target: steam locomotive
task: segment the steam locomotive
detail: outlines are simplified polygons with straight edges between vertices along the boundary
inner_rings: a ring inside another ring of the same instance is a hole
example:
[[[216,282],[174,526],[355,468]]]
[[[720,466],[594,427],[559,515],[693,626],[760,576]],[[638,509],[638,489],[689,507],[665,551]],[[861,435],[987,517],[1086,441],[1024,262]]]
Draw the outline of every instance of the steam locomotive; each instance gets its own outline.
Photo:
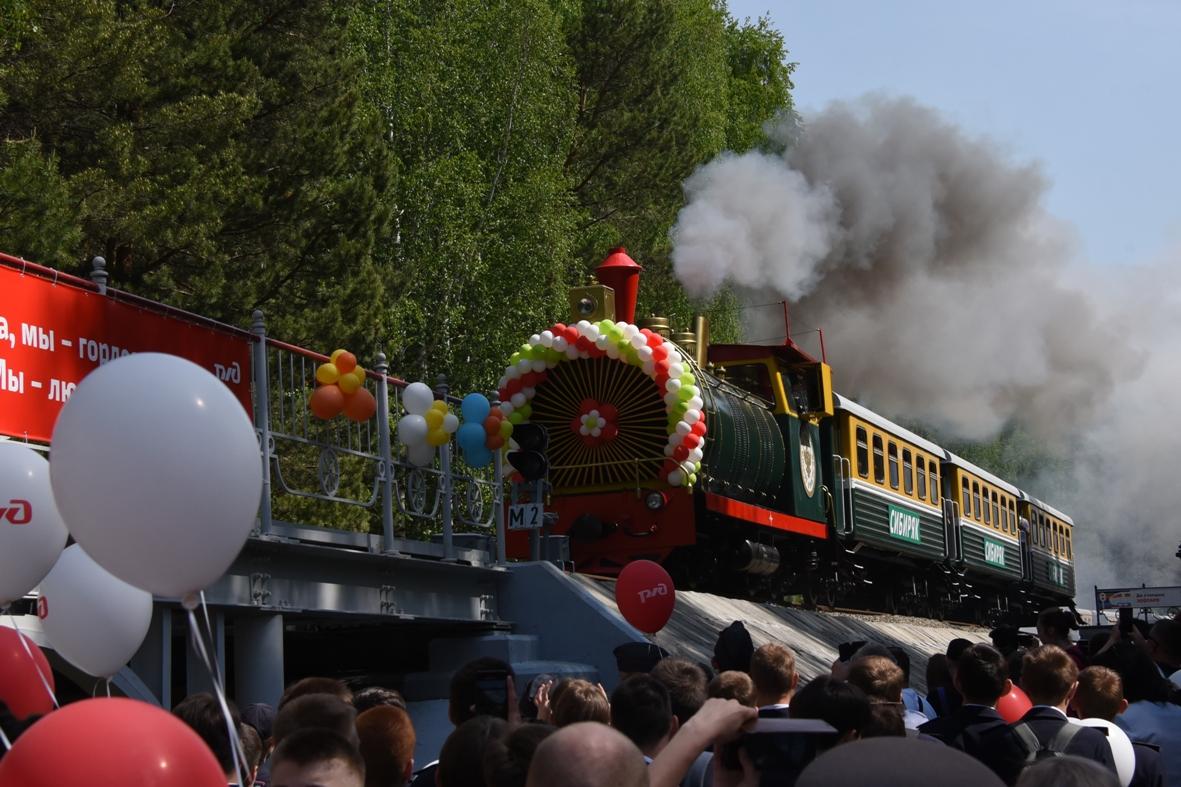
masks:
[[[680,586],[762,598],[802,597],[803,603],[876,609],[928,617],[952,617],[986,622],[1027,620],[1045,605],[1071,604],[1075,592],[1072,518],[998,477],[833,391],[830,366],[787,339],[783,345],[710,344],[706,320],[698,317],[694,332],[673,333],[666,319],[634,320],[640,268],[620,247],[596,269],[598,281],[570,292],[573,325],[560,324],[532,338],[507,368],[500,393],[512,420],[541,425],[548,436],[546,506],[553,522],[546,539],[566,547],[577,571],[613,576],[634,559],[662,562]],[[512,555],[529,556],[529,540],[517,532],[508,539]]]

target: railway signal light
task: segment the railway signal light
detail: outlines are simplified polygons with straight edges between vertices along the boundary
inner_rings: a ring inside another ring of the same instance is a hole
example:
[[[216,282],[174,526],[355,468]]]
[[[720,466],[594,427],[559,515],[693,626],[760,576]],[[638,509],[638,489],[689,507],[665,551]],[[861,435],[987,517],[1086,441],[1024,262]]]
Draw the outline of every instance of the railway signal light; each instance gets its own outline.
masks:
[[[546,477],[549,468],[548,461],[544,453],[548,445],[548,434],[542,426],[529,423],[523,423],[515,426],[511,437],[518,446],[518,450],[510,452],[507,458],[512,467],[517,470],[526,481],[537,481]]]

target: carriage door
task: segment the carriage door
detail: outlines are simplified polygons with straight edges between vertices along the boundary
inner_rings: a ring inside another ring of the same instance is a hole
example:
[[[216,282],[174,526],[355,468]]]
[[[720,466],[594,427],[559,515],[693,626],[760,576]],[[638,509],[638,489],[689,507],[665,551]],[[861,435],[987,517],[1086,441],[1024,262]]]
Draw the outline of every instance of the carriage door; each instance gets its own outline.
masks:
[[[1025,582],[1032,582],[1033,578],[1032,573],[1032,569],[1033,565],[1030,542],[1030,526],[1029,521],[1022,516],[1019,520],[1019,531],[1022,577]]]

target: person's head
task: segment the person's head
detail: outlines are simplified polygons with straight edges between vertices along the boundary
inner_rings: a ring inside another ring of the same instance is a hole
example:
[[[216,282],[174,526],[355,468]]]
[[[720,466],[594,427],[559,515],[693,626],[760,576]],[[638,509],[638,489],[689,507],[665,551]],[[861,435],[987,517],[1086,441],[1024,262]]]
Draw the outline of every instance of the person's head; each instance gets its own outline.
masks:
[[[1107,768],[1092,760],[1070,755],[1051,758],[1047,758],[1032,764],[1023,770],[1016,783],[1016,787],[1119,787],[1120,781],[1116,775]]]
[[[303,729],[327,729],[336,733],[356,746],[358,742],[355,724],[356,718],[355,709],[336,696],[324,693],[314,693],[295,698],[283,705],[275,717],[272,734],[272,743],[276,745],[293,732]]]
[[[273,724],[276,713],[274,706],[263,703],[254,703],[245,706],[241,711],[241,721],[255,729],[264,743],[272,736]]]
[[[814,679],[796,693],[790,707],[790,718],[817,719],[825,721],[838,731],[838,742],[842,743],[857,739],[871,720],[870,700],[862,690],[846,682],[837,680],[828,675],[823,675]]]
[[[1021,687],[1034,705],[1045,705],[1065,708],[1073,694],[1077,683],[1078,669],[1072,658],[1061,648],[1055,645],[1043,645],[1027,650],[1023,660]]]
[[[637,747],[620,732],[599,723],[588,722],[571,725],[550,736],[538,747],[529,770],[527,787],[550,787],[555,784],[567,787],[646,787],[648,783],[648,771],[643,756]]]
[[[715,676],[708,686],[707,693],[710,698],[733,699],[748,707],[756,707],[755,695],[753,682],[746,672],[735,671],[731,670],[722,672]]]
[[[407,783],[413,771],[413,757],[416,740],[415,730],[408,714],[402,708],[380,704],[357,715],[356,728],[360,743],[359,749],[365,763],[366,775],[366,787],[385,787]]]
[[[477,705],[479,701],[478,676],[480,672],[503,672],[512,678],[513,672],[509,664],[499,659],[484,657],[469,662],[455,672],[450,683],[449,702],[449,718],[452,724],[457,727],[477,715]],[[509,697],[509,703],[516,702],[516,697]]]
[[[1061,646],[1069,644],[1071,630],[1077,627],[1077,623],[1072,613],[1057,607],[1052,607],[1044,610],[1039,614],[1037,621],[1038,636],[1043,643],[1054,644]]]
[[[1126,709],[1128,704],[1123,695],[1122,681],[1116,671],[1100,666],[1091,666],[1081,671],[1078,676],[1078,685],[1071,704],[1081,718],[1098,718],[1111,721]]]
[[[358,692],[354,695],[352,703],[358,715],[375,707],[385,706],[399,708],[406,711],[406,703],[400,692],[382,687],[368,687]]]
[[[966,703],[993,707],[1000,697],[1007,695],[1012,689],[1012,684],[1008,677],[1005,659],[999,650],[989,645],[975,644],[964,651],[958,660],[955,681],[956,688],[962,695]]]
[[[904,687],[909,685],[911,664],[909,655],[905,649],[899,646],[892,645],[887,647],[894,661],[903,673]]]
[[[1163,619],[1156,622],[1150,630],[1146,639],[1146,646],[1152,659],[1159,664],[1164,664],[1171,668],[1181,667],[1181,622],[1173,619]]]
[[[904,736],[906,732],[902,709],[900,704],[875,701],[871,697],[869,721],[860,732],[860,738],[888,737],[893,736]]]
[[[522,724],[516,726],[499,738],[489,741],[484,753],[483,768],[486,787],[525,787],[529,768],[537,748],[548,737],[556,732],[555,728],[547,724]]]
[[[673,714],[669,693],[664,684],[651,675],[635,675],[620,684],[611,695],[611,714],[612,726],[634,743],[641,751],[650,756],[654,756],[675,732],[679,724]]]
[[[226,721],[218,700],[210,693],[203,692],[188,696],[173,708],[172,713],[194,731],[214,754],[223,773],[237,781],[234,757]],[[232,702],[228,702],[233,728],[238,729],[241,723],[236,707]]]
[[[889,703],[902,703],[901,693],[904,686],[904,676],[902,671],[891,659],[881,656],[866,656],[856,658],[851,662],[847,681],[857,687],[873,700]]]
[[[946,655],[942,653],[931,654],[928,660],[925,673],[928,694],[933,694],[938,688],[954,688]]]
[[[1129,704],[1144,701],[1160,703],[1178,699],[1178,689],[1166,678],[1162,676],[1149,655],[1142,649],[1131,643],[1119,643],[1114,647],[1093,659],[1094,664],[1107,667],[1119,674],[1123,687],[1123,695]]]
[[[989,634],[993,646],[1000,652],[1005,655],[1010,653],[1017,649],[1019,642],[1019,629],[1014,626],[1008,625],[1004,625],[993,629]]]
[[[673,713],[682,725],[698,711],[707,699],[708,679],[700,666],[682,659],[669,658],[661,661],[652,671],[651,676],[662,683],[668,691]]]
[[[322,728],[306,728],[291,733],[281,741],[271,756],[270,787],[363,787],[365,782],[365,770],[363,761],[357,749],[349,740],[330,730]]]
[[[634,641],[621,644],[613,650],[621,680],[636,674],[648,674],[660,660],[669,656],[668,652],[655,644],[645,641]]]
[[[345,703],[351,705],[353,700],[353,694],[346,684],[337,679],[322,677],[306,677],[287,687],[279,701],[275,711],[281,710],[288,702],[300,697],[312,694],[327,694],[334,695]]]
[[[885,737],[854,742],[822,754],[804,769],[796,783],[800,787],[908,787],[912,785],[933,785],[954,784],[958,787],[1002,787],[1004,782],[983,763],[956,749],[911,737]]]
[[[790,648],[774,643],[768,643],[756,649],[751,659],[750,674],[756,691],[756,701],[760,706],[790,702],[798,681],[795,665],[795,654]]]
[[[955,638],[949,642],[945,653],[949,674],[953,679],[958,667],[958,661],[963,652],[969,648],[973,643],[969,640],[962,638]]]
[[[552,705],[553,722],[555,726],[562,727],[581,722],[594,721],[609,725],[611,719],[609,701],[598,686],[582,679],[575,679],[568,682]]]
[[[263,742],[257,730],[243,721],[239,726],[239,736],[246,775],[247,786],[253,783],[263,756]]]
[[[741,621],[734,621],[719,633],[714,649],[712,664],[714,668],[720,672],[727,671],[736,671],[745,672],[749,669],[754,650],[753,640]]]
[[[490,716],[476,716],[460,725],[449,735],[440,751],[438,769],[436,773],[438,787],[485,787],[482,766],[484,756],[491,742],[503,736],[508,728],[504,720]]]

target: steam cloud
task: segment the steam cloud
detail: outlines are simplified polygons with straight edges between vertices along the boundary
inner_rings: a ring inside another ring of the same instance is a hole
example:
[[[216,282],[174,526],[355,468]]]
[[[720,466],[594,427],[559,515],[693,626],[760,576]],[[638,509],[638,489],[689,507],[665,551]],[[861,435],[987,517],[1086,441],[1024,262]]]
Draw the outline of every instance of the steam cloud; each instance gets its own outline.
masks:
[[[854,104],[836,104],[811,119],[785,153],[724,154],[698,170],[684,185],[687,201],[672,232],[674,267],[689,292],[705,297],[727,282],[759,303],[772,291],[792,302],[793,325],[822,326],[838,389],[890,417],[924,423],[945,434],[972,440],[990,439],[1007,424],[1018,423],[1066,462],[1067,472],[1020,481],[1072,515],[1077,524],[1079,597],[1086,606],[1090,584],[1166,583],[1177,579],[1175,552],[1181,533],[1173,518],[1172,459],[1181,456],[1181,419],[1172,401],[1181,379],[1181,352],[1169,335],[1181,324],[1181,281],[1163,268],[1119,276],[1073,261],[1070,230],[1041,207],[1046,181],[1037,167],[1016,165],[994,144],[969,137],[933,111],[908,100],[868,98]],[[782,327],[758,310],[748,311],[747,337],[782,336]]]

